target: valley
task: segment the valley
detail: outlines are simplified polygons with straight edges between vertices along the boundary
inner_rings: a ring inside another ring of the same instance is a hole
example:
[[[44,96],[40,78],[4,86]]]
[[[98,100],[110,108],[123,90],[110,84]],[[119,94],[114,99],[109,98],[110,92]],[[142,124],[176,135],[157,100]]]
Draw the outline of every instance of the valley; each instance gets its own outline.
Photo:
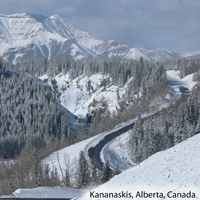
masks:
[[[199,190],[200,184],[199,169],[200,95],[200,65],[199,52],[190,52],[176,53],[162,48],[151,50],[140,48],[130,48],[113,40],[105,40],[99,39],[86,32],[73,27],[71,23],[56,15],[49,17],[42,15],[23,13],[8,15],[0,15],[0,145],[0,195],[10,195],[15,198],[49,198],[61,198],[92,199],[91,193],[97,195],[100,200],[110,192],[110,199],[121,199],[121,195],[126,193],[125,199],[129,199],[129,191],[133,198],[144,198],[145,194],[164,194],[157,198],[177,199],[176,194],[180,193],[181,197],[190,192],[194,194],[196,199],[200,198]],[[102,192],[102,198],[98,196]]]

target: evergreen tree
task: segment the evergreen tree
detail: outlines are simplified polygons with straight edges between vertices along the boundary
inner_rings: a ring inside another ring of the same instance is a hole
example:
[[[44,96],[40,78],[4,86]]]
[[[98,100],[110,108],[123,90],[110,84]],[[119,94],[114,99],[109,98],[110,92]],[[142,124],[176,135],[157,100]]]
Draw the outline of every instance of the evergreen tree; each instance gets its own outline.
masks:
[[[71,186],[70,179],[70,175],[68,169],[66,169],[65,172],[65,185],[66,187],[70,187]]]
[[[103,175],[102,179],[104,183],[108,181],[111,177],[111,169],[109,167],[109,163],[107,160],[104,164],[103,169]]]
[[[87,161],[84,156],[83,151],[80,151],[78,163],[78,185],[81,189],[81,187],[86,187],[90,180],[89,173],[89,167]]]

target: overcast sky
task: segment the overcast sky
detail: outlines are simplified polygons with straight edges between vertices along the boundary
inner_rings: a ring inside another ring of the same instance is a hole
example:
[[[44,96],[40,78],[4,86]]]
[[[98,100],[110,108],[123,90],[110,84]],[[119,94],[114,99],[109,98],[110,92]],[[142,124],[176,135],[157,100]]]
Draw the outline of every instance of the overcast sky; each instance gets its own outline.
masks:
[[[191,51],[200,51],[200,0],[33,0],[0,0],[0,13],[2,14],[23,13],[21,12],[42,14],[48,16],[55,14],[59,15],[70,22],[74,26],[80,29],[88,32],[94,36],[106,40],[113,39],[120,43],[125,44],[130,47],[144,48],[148,49],[161,48],[165,48],[169,50],[178,52]]]

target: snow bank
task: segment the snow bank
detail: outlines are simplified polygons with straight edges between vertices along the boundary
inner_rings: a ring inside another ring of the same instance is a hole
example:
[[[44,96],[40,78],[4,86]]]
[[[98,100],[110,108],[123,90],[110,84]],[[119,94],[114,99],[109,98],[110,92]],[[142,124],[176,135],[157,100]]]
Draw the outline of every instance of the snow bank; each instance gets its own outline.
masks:
[[[194,73],[188,75],[181,79],[180,76],[180,71],[178,70],[171,70],[167,71],[167,79],[170,84],[170,85],[174,90],[179,92],[180,94],[179,88],[182,87],[188,88],[188,90],[193,90],[191,89],[195,86],[196,82],[194,81],[193,80]]]
[[[86,190],[70,188],[52,187],[37,187],[39,188],[27,189],[20,189],[16,190],[13,194],[15,197],[22,198],[73,198],[81,195],[86,192]]]
[[[131,153],[129,147],[130,136],[132,131],[130,130],[124,133],[124,134],[117,137],[110,142],[106,144],[100,153],[100,157],[103,163],[104,163],[107,161],[109,161],[109,166],[113,169],[115,169],[117,165],[120,171],[123,171],[128,169],[131,167],[135,166],[135,165],[131,160]]]

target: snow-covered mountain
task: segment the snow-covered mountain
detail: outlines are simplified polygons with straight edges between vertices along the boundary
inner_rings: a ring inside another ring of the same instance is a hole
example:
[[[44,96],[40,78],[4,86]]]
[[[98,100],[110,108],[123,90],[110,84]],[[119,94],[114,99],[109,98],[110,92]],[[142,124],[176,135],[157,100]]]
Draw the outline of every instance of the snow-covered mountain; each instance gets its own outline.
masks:
[[[140,48],[139,50],[138,48],[139,51],[147,57],[148,57],[149,60],[154,62],[167,60],[172,59],[183,57],[180,54],[173,52],[167,50],[162,48],[160,49],[148,50]],[[186,55],[185,57],[187,57]]]
[[[42,15],[21,13],[23,14],[0,15],[0,55],[6,60],[14,63],[25,59],[37,57],[55,58],[70,57],[77,59],[88,57],[110,57],[115,56],[123,58],[139,59],[141,56],[150,61],[156,61],[182,57],[181,55],[162,49],[148,50],[142,49],[130,48],[126,45],[120,44],[113,40],[103,41],[105,40],[98,39],[86,32],[78,29],[74,27],[68,22],[57,15],[55,15],[48,17]],[[183,57],[188,57],[184,53]]]
[[[180,53],[181,57],[187,57],[185,58],[189,57],[200,56],[200,51],[195,51],[193,52],[183,52],[181,55]]]
[[[80,59],[86,57],[94,57],[103,56],[108,57],[115,56],[132,58],[134,59],[142,56],[146,58],[142,53],[135,49],[131,49],[124,45],[119,44],[113,40],[105,41],[94,37],[88,33],[75,28],[68,22],[57,15],[55,15],[48,17],[42,15],[30,14],[24,14],[0,15],[0,54],[4,59],[9,61],[14,62],[29,58],[38,57],[56,58],[67,57],[72,57],[76,59]]]

